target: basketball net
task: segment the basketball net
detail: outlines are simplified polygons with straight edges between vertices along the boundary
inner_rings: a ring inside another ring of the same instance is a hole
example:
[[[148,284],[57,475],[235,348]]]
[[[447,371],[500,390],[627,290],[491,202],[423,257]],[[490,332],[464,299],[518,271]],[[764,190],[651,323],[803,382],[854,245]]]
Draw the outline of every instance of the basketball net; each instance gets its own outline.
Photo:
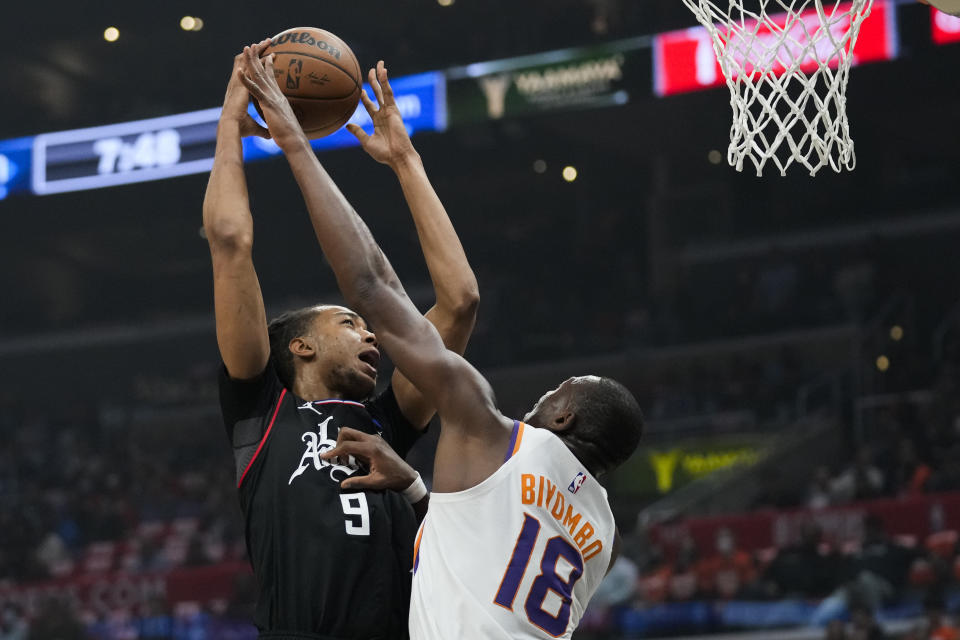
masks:
[[[745,160],[751,161],[760,177],[767,162],[773,162],[783,176],[793,163],[803,165],[813,176],[827,164],[836,172],[855,169],[856,160],[846,112],[846,90],[853,52],[862,22],[869,14],[873,0],[683,0],[710,34],[716,56],[730,90],[733,119],[728,157],[729,164],[742,172]]]

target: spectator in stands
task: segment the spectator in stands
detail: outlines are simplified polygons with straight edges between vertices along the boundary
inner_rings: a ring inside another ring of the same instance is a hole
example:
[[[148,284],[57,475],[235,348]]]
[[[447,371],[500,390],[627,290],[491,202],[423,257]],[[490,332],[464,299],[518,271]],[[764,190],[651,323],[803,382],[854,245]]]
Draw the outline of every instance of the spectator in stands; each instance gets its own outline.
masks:
[[[877,622],[871,609],[864,605],[858,604],[851,607],[851,629],[847,636],[848,640],[885,640],[886,636],[882,629]]]
[[[896,460],[891,475],[891,493],[902,496],[919,494],[923,492],[932,473],[931,468],[920,459],[914,441],[908,437],[903,437],[900,441],[898,446]]]
[[[794,596],[816,598],[824,597],[833,591],[841,578],[836,572],[837,558],[821,554],[819,548],[822,536],[821,528],[813,521],[807,521],[801,527],[800,541],[794,545],[781,549],[765,572],[764,579],[764,590],[769,597],[781,598]]]
[[[173,621],[165,599],[161,597],[154,597],[149,600],[140,621],[140,631],[139,640],[164,640],[172,636],[173,628]]]
[[[807,496],[806,506],[811,509],[821,509],[831,505],[833,502],[833,494],[831,488],[831,478],[829,468],[823,465],[816,468]]]
[[[26,640],[29,629],[27,622],[22,613],[19,607],[12,603],[7,603],[0,614],[0,640]]]
[[[50,598],[41,604],[30,627],[29,640],[83,640],[86,636],[83,627],[68,604],[60,599]]]
[[[880,469],[874,465],[872,453],[869,447],[863,445],[857,452],[853,464],[831,482],[831,492],[835,503],[843,503],[858,500],[865,500],[878,497],[882,494],[884,486],[884,476]]]
[[[892,596],[900,593],[906,585],[910,565],[913,560],[914,553],[892,540],[885,530],[883,520],[875,515],[868,515],[865,520],[865,529],[863,542],[861,548],[851,560],[851,572],[860,587],[870,592],[865,595],[869,604],[875,606]],[[872,580],[878,581],[875,585]]]
[[[960,640],[960,632],[945,615],[944,599],[942,594],[935,592],[928,595],[924,602],[926,615],[925,634],[920,636],[919,640]]]
[[[699,553],[695,542],[692,537],[686,536],[681,541],[677,556],[669,583],[669,595],[672,600],[681,601],[692,599],[697,595],[699,585],[698,575],[696,570],[698,562]]]
[[[672,574],[672,565],[666,561],[662,548],[658,544],[651,547],[646,566],[642,568],[641,577],[639,581],[640,596],[645,603],[652,604],[662,603],[666,600],[669,590],[669,585]]]
[[[715,537],[715,554],[701,562],[698,572],[700,577],[700,587],[702,592],[710,598],[731,599],[735,598],[756,580],[756,567],[750,554],[737,548],[734,534],[729,528],[723,527],[718,530]]]
[[[827,623],[824,639],[827,640],[848,640],[845,623],[841,620],[837,619]]]

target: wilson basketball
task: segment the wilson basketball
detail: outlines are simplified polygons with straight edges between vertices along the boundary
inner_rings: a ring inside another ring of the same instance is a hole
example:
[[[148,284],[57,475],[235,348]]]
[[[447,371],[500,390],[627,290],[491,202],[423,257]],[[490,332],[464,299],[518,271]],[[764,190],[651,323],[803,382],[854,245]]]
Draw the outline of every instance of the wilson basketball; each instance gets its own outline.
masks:
[[[284,31],[271,38],[271,43],[261,55],[266,56],[274,53],[274,72],[281,91],[286,95],[302,127],[309,138],[319,138],[333,133],[345,124],[356,110],[362,88],[362,73],[356,57],[344,41],[328,31],[310,27],[296,27]],[[259,113],[261,107],[254,101]]]

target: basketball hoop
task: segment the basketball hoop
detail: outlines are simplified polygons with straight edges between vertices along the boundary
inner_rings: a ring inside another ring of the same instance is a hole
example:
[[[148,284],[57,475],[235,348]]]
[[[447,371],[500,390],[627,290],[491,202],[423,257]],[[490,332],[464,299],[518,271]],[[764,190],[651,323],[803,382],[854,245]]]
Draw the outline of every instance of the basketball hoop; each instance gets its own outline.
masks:
[[[836,172],[855,169],[856,160],[846,112],[846,90],[854,48],[862,22],[869,15],[873,0],[683,0],[710,34],[715,53],[731,93],[733,120],[728,157],[729,164],[742,172],[745,160],[751,160],[759,177],[768,161],[773,162],[783,176],[794,162],[807,168],[812,176],[827,164]]]

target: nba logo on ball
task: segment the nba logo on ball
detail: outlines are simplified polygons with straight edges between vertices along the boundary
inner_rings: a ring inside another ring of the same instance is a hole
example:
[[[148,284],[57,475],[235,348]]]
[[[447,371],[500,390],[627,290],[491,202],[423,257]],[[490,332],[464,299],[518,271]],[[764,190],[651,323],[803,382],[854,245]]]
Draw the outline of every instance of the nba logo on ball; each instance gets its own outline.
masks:
[[[578,472],[576,476],[572,481],[568,487],[568,491],[574,494],[576,494],[584,483],[586,479],[586,475],[582,472]]]

